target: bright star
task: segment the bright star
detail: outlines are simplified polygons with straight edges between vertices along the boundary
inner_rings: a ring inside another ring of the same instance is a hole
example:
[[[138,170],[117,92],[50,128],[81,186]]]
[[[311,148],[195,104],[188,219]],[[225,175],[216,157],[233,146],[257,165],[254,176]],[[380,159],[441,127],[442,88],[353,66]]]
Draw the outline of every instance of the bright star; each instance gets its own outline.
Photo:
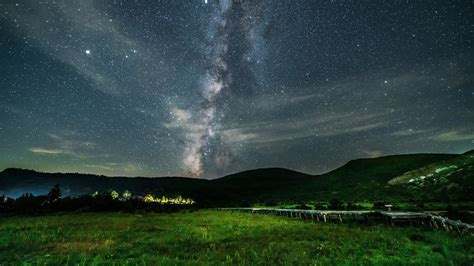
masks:
[[[92,52],[88,49],[89,50],[85,50],[85,53],[88,55]]]

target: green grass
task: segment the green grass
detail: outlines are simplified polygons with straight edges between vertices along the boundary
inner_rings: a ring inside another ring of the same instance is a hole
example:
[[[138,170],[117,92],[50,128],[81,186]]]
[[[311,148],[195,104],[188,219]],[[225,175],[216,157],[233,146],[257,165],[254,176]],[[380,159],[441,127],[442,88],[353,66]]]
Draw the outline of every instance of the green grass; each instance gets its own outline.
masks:
[[[275,216],[211,211],[199,211],[190,213],[158,214],[89,213],[81,214],[65,214],[31,217],[4,217],[0,219],[0,264],[67,264],[166,265],[185,264],[198,265],[233,264],[272,265],[276,264],[295,265],[322,264],[326,265],[383,264],[397,264],[452,265],[467,264],[471,265],[474,261],[474,236],[460,237],[452,233],[434,231],[418,228],[406,228],[383,226],[354,226],[342,224],[325,224],[308,222]]]

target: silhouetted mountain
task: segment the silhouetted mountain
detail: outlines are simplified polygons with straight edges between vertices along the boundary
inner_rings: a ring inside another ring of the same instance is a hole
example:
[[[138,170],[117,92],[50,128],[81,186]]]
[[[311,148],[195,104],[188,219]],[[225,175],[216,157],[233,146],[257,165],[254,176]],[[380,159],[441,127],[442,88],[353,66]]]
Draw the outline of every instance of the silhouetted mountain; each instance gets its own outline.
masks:
[[[18,196],[26,192],[30,192],[37,195],[47,193],[52,185],[57,184],[61,184],[64,196],[86,194],[98,191],[113,190],[122,191],[127,189],[137,194],[141,194],[149,192],[158,193],[166,193],[173,194],[179,192],[187,192],[196,188],[202,183],[206,183],[207,180],[196,179],[183,177],[164,177],[158,178],[132,177],[111,177],[87,174],[69,173],[43,173],[30,170],[10,168],[0,173],[0,196],[3,192],[7,195]]]
[[[405,201],[410,200],[434,200],[438,201],[459,200],[474,200],[472,186],[474,175],[474,155],[472,151],[460,155],[452,154],[419,154],[386,156],[377,158],[353,160],[337,169],[322,175],[310,175],[282,168],[269,168],[244,171],[212,180],[207,180],[179,177],[144,178],[140,177],[111,177],[72,173],[42,173],[30,170],[9,168],[0,173],[0,195],[4,193],[9,196],[18,196],[26,192],[45,195],[54,184],[61,184],[63,196],[89,194],[98,191],[114,190],[119,191],[130,190],[135,196],[150,193],[158,195],[181,195],[193,198],[197,201],[221,205],[238,205],[262,202],[301,202],[310,200],[327,201],[335,198],[348,201],[377,200]],[[450,172],[437,181],[436,177],[430,178],[431,182],[414,182],[410,179],[425,180],[422,174],[431,171],[448,171],[443,169],[450,166]]]

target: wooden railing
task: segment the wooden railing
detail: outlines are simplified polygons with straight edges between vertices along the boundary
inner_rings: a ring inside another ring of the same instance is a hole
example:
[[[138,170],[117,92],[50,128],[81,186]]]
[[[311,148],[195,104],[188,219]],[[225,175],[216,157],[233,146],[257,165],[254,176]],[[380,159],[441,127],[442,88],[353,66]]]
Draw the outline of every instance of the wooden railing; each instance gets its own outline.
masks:
[[[269,214],[317,221],[320,222],[339,222],[350,221],[373,222],[382,222],[394,225],[406,224],[407,225],[415,225],[428,226],[437,229],[443,229],[447,231],[455,231],[462,235],[467,233],[474,234],[474,227],[473,225],[453,220],[437,215],[432,214],[429,212],[407,212],[385,211],[350,211],[328,210],[313,210],[291,209],[261,208],[217,208],[217,210],[226,211],[230,211],[249,212],[255,214]]]

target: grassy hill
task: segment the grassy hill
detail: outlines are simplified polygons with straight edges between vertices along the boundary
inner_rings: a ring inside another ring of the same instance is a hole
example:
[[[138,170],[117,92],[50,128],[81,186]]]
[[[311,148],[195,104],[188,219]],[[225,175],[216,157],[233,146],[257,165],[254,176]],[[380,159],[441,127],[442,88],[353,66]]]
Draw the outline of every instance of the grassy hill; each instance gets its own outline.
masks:
[[[417,194],[423,194],[424,191],[431,191],[436,197],[443,198],[449,198],[457,196],[461,196],[469,198],[474,191],[474,154],[472,151],[450,159],[439,162],[429,164],[411,171],[406,172],[388,181],[388,184],[394,187],[398,187]]]
[[[349,201],[461,201],[474,201],[473,191],[474,169],[474,152],[469,152],[464,154],[419,154],[386,156],[377,158],[352,160],[340,168],[322,175],[310,175],[282,168],[270,168],[245,171],[212,180],[205,180],[177,177],[147,178],[110,177],[81,174],[59,174],[41,173],[29,170],[7,169],[0,173],[0,195],[4,193],[13,196],[18,196],[22,193],[29,192],[36,194],[45,194],[53,184],[61,184],[64,195],[88,194],[97,191],[115,190],[120,191],[129,190],[135,195],[142,195],[146,193],[153,193],[159,195],[181,195],[193,198],[198,202],[219,205],[244,205],[258,203],[274,204],[288,202],[327,201],[334,199]]]
[[[444,154],[411,154],[409,155],[395,155],[369,159],[359,159],[350,161],[345,165],[337,169],[326,174],[322,175],[320,179],[315,181],[314,187],[319,187],[318,192],[320,198],[340,198],[350,200],[374,200],[387,198],[402,199],[413,195],[408,192],[389,185],[388,181],[409,171],[412,171],[426,165],[440,163],[457,157],[460,155]]]

